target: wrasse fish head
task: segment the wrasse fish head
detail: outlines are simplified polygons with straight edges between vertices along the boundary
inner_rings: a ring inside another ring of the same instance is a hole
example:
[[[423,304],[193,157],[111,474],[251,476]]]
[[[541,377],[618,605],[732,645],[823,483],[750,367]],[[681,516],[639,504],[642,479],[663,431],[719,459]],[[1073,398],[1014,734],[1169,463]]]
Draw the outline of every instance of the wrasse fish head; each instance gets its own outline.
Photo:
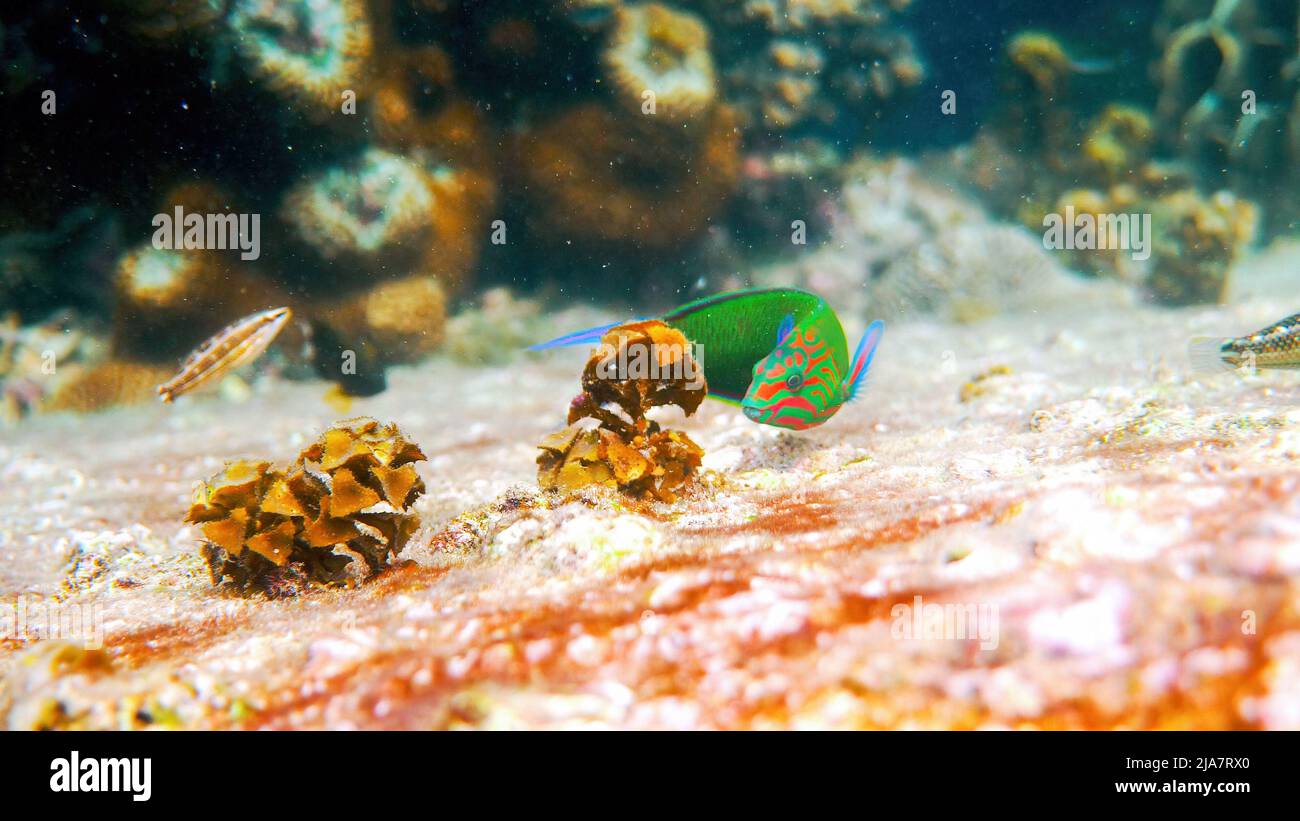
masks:
[[[752,381],[741,403],[742,412],[750,421],[792,430],[804,430],[820,425],[832,417],[845,404],[859,395],[883,335],[884,323],[878,320],[871,323],[863,335],[845,373],[841,371],[836,354],[816,322],[803,326],[795,326],[787,319],[779,329],[777,347],[754,366]]]
[[[741,403],[742,413],[753,422],[793,430],[804,430],[820,425],[832,417],[848,399],[842,374],[837,373],[831,352],[814,327],[791,330],[770,354],[755,364],[751,383]]]

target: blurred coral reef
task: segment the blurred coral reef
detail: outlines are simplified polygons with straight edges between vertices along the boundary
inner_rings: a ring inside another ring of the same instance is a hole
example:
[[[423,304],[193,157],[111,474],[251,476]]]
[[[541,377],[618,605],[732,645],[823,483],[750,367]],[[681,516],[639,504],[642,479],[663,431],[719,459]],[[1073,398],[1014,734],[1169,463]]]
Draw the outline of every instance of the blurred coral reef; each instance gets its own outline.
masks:
[[[1069,54],[1056,38],[1044,32],[1027,32],[1014,37],[1007,47],[1003,79],[1009,91],[1002,115],[982,128],[976,139],[951,154],[958,177],[975,189],[995,211],[1019,221],[1035,233],[1044,229],[1048,215],[1073,215],[1094,220],[1103,214],[1151,214],[1154,226],[1149,259],[1140,259],[1127,248],[1105,248],[1067,251],[1072,263],[1082,271],[1129,281],[1154,300],[1171,306],[1222,301],[1229,269],[1260,236],[1261,216],[1257,203],[1220,186],[1230,180],[1200,174],[1202,160],[1186,150],[1186,129],[1194,127],[1182,113],[1170,114],[1171,100],[1187,94],[1172,87],[1189,81],[1189,71],[1157,73],[1161,97],[1158,116],[1130,103],[1110,103],[1090,115],[1087,98],[1071,88],[1079,75],[1113,69]]]
[[[531,255],[584,254],[592,247],[646,251],[646,266],[725,235],[717,225],[733,218],[753,228],[784,202],[820,203],[842,148],[840,113],[878,108],[920,82],[925,70],[902,20],[908,2],[711,2],[693,4],[576,0],[476,4],[387,0],[237,0],[227,4],[110,1],[111,14],[96,22],[87,42],[111,44],[189,110],[192,102],[233,138],[227,154],[267,155],[242,169],[216,157],[135,162],[100,182],[124,229],[105,287],[82,308],[111,328],[111,364],[73,406],[90,409],[145,396],[132,388],[104,390],[109,379],[173,360],[237,316],[286,304],[300,320],[283,339],[275,361],[282,374],[317,374],[360,396],[383,390],[385,367],[431,353],[445,336],[445,324],[482,268],[516,267]],[[179,207],[192,214],[261,214],[263,254],[248,261],[229,251],[151,247],[143,215]],[[40,67],[57,56],[41,36],[58,18],[43,2],[22,25],[0,26],[9,87],[29,87]],[[0,209],[0,226],[62,242],[67,231],[41,216],[59,211],[60,196],[41,193],[26,211]],[[10,258],[27,282],[53,276],[54,265],[28,242]],[[69,299],[54,293],[21,311],[22,324],[38,323]],[[353,351],[368,373],[351,380],[339,373],[340,352]],[[0,149],[0,164],[22,180],[28,156]],[[567,71],[573,88],[561,96],[541,75]]]

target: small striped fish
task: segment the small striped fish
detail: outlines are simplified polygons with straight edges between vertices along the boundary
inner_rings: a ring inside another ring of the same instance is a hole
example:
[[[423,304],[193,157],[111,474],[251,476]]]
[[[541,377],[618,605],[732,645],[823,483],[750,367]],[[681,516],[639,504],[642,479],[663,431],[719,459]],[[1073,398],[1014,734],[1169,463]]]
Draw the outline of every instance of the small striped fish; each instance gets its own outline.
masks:
[[[262,354],[290,320],[292,311],[287,307],[281,307],[250,315],[231,324],[204,342],[185,359],[178,375],[156,388],[162,402],[168,403],[178,396],[191,391],[225,373],[255,360]]]
[[[1227,370],[1246,368],[1300,369],[1300,313],[1281,320],[1252,334],[1236,338],[1224,338],[1214,337],[1193,339],[1188,350],[1194,369],[1200,371]]]

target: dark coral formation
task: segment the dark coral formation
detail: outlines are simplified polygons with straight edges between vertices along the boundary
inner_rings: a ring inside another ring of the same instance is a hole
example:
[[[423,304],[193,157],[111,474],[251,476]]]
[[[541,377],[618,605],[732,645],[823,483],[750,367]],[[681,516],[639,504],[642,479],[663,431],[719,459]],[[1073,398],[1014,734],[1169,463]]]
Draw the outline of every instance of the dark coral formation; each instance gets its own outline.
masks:
[[[571,108],[519,138],[517,150],[522,177],[528,184],[527,196],[534,205],[528,215],[539,236],[581,242],[631,243],[652,248],[675,249],[706,226],[736,189],[739,173],[739,135],[730,112],[722,108],[704,115],[693,130],[678,129],[649,134],[627,127],[622,117],[609,108],[593,103]]]
[[[701,5],[712,26],[728,35],[719,42],[719,56],[726,95],[742,109],[747,126],[782,131],[812,124],[831,124],[856,115],[865,119],[923,79],[926,71],[907,31],[900,25],[900,14],[911,0],[844,0],[829,3],[812,0],[709,0]]]
[[[547,436],[540,444],[538,483],[546,489],[571,490],[591,485],[613,485],[632,497],[671,502],[698,471],[704,451],[683,432],[664,429],[645,415],[654,407],[675,405],[691,416],[705,397],[707,388],[702,374],[691,357],[689,342],[676,330],[655,320],[622,325],[608,332],[584,369],[582,380],[583,392],[574,399],[569,411],[567,428]],[[648,365],[641,374],[635,366],[624,371],[616,364],[640,360]],[[583,420],[596,420],[594,428]]]
[[[401,551],[420,521],[410,509],[425,487],[413,464],[426,458],[417,446],[404,438],[395,425],[382,425],[373,419],[361,418],[338,423],[302,452],[293,464],[280,470],[267,462],[235,461],[205,483],[184,520],[198,525],[207,541],[202,550],[216,584],[228,581],[241,590],[259,589],[273,596],[291,594],[309,583],[332,585],[348,584],[353,556],[361,557],[370,576],[385,568],[390,558]]]

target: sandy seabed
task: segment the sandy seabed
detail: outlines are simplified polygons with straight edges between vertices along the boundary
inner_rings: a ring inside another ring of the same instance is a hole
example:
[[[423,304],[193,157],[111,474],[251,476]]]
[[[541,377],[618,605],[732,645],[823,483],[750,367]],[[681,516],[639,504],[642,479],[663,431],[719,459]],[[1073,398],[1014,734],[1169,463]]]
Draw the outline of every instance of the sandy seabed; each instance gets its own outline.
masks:
[[[1300,380],[1290,373],[1190,375],[1185,348],[1192,334],[1246,332],[1287,315],[1295,248],[1281,248],[1243,265],[1231,306],[1173,311],[1147,307],[1078,311],[1067,305],[966,326],[896,322],[888,329],[865,397],[810,433],[758,427],[720,403],[660,420],[687,431],[707,452],[703,482],[680,503],[640,509],[603,490],[565,500],[537,494],[534,443],[561,425],[584,355],[575,350],[479,369],[440,360],[393,372],[386,394],[357,403],[354,412],[397,423],[431,458],[418,466],[429,490],[416,506],[425,523],[397,564],[357,590],[319,590],[294,599],[245,598],[213,588],[198,555],[199,532],[180,522],[195,484],[238,456],[287,460],[336,418],[316,384],[266,383],[243,405],[212,398],[91,415],[41,417],[0,438],[0,591],[11,625],[0,645],[0,718],[10,727],[381,728],[522,727],[743,728],[791,727],[1300,728]],[[65,643],[38,640],[40,612],[88,613],[104,651],[90,663]],[[31,618],[25,634],[12,626],[20,604]]]

